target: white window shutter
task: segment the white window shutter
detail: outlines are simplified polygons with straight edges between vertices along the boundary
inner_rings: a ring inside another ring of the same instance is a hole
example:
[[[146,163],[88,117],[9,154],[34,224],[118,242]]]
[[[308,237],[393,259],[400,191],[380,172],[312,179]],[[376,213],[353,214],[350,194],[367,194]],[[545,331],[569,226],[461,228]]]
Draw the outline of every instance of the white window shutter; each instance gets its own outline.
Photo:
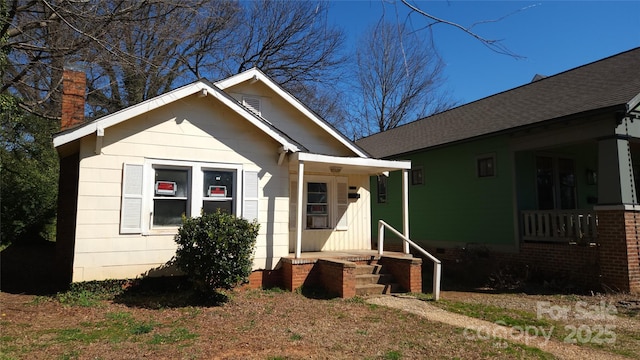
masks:
[[[347,213],[349,201],[348,200],[348,182],[347,177],[337,177],[337,202],[336,230],[348,230],[348,220]]]
[[[258,218],[259,189],[259,183],[258,172],[254,171],[245,171],[243,177],[243,206],[242,210],[244,219],[251,221]]]
[[[121,208],[120,233],[127,234],[142,233],[142,213],[143,195],[143,165],[129,164],[125,163],[123,167],[122,200]]]
[[[290,190],[289,197],[290,201],[289,216],[289,225],[290,229],[295,229],[297,220],[297,200],[298,188],[297,181],[290,181]]]

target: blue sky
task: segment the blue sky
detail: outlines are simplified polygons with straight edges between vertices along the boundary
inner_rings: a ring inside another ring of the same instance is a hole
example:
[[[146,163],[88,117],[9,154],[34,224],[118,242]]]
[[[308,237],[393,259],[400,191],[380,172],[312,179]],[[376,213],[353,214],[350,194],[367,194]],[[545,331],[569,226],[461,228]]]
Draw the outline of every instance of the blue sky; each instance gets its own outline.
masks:
[[[499,21],[475,25],[474,31],[489,39],[502,39],[502,45],[524,58],[518,59],[493,52],[478,41],[452,27],[441,24],[434,27],[433,32],[436,47],[445,64],[446,88],[460,105],[528,83],[535,74],[551,75],[640,46],[640,0],[636,1],[452,1],[413,1],[418,7],[439,17],[467,26],[483,21],[509,16]],[[348,46],[352,48],[368,26],[377,22],[384,12],[388,19],[404,21],[409,10],[398,0],[333,0],[330,7],[329,18],[348,32]],[[410,17],[410,26],[418,30],[426,24],[421,16],[415,14]]]

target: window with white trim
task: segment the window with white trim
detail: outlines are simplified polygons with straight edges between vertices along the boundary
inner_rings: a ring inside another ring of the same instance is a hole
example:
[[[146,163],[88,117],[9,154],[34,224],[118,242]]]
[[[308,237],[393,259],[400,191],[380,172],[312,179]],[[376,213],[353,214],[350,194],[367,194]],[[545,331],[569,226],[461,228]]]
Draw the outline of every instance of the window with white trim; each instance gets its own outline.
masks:
[[[190,217],[219,210],[251,220],[258,218],[258,171],[242,171],[242,165],[236,164],[209,163],[148,159],[144,165],[124,164],[121,221],[121,233],[140,233],[148,230],[174,228],[181,226],[183,216]]]

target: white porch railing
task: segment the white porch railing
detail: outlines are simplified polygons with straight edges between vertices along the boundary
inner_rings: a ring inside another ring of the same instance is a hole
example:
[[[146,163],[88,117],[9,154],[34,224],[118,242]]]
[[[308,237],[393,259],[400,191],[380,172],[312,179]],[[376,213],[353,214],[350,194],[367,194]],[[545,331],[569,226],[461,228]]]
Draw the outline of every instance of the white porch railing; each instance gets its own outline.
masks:
[[[384,239],[385,227],[391,231],[403,240],[404,244],[408,244],[433,261],[434,265],[433,280],[433,297],[435,301],[438,301],[440,296],[441,268],[441,261],[436,258],[418,245],[393,228],[382,220],[379,220],[378,231],[378,252],[382,257],[384,250]],[[404,248],[407,249],[406,245]]]
[[[583,209],[580,210],[544,210],[522,211],[523,219],[523,240],[567,242],[597,242],[597,218],[595,210]]]

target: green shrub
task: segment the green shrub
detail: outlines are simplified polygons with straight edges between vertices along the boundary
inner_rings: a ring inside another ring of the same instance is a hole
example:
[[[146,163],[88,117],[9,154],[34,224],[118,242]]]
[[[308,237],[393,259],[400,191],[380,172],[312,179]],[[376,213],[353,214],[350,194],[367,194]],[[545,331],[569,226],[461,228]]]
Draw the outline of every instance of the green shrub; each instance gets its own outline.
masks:
[[[207,293],[211,293],[218,289],[229,289],[247,280],[252,268],[254,247],[260,224],[242,219],[218,210],[214,213],[206,214],[196,218],[185,218],[175,240],[178,245],[176,253],[175,264],[184,272],[194,284],[197,290]]]

